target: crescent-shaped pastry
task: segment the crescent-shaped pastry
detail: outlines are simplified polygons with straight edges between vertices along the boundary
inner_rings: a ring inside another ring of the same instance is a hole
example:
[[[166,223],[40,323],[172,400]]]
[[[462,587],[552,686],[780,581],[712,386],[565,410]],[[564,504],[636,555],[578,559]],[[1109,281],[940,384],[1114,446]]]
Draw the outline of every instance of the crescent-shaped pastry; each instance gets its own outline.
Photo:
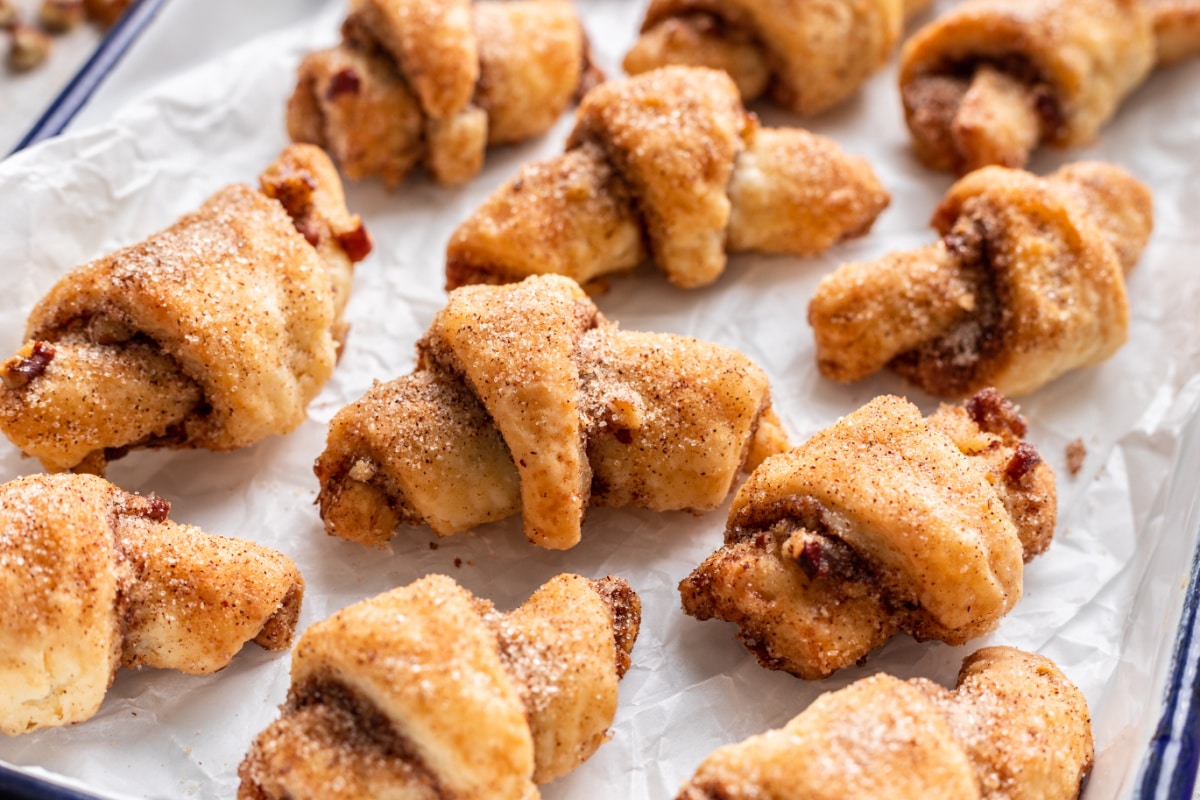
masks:
[[[823,376],[840,381],[857,380],[887,366],[933,395],[960,398],[991,385],[1010,397],[1028,393],[1070,370],[1097,364],[1113,355],[1128,338],[1129,315],[1124,276],[1133,268],[1150,234],[1153,217],[1151,196],[1146,187],[1118,167],[1092,162],[1070,164],[1046,178],[997,166],[978,170],[955,183],[934,213],[932,223],[942,238],[928,247],[892,254],[871,262],[845,264],[821,281],[809,305],[808,318],[814,332],[818,365]]]
[[[62,474],[24,477],[0,486],[0,732],[11,735],[84,721],[96,713],[119,667],[159,667],[203,676],[221,669],[251,640],[272,651],[290,646],[305,585],[290,558],[250,542],[211,535],[168,519],[170,504],[160,498],[129,494],[95,476]]]
[[[668,67],[622,81],[610,81],[590,91],[582,102],[564,155],[525,166],[513,180],[496,191],[454,232],[447,248],[447,286],[518,281],[531,274],[563,274],[582,284],[598,286],[607,274],[630,270],[650,257],[676,286],[691,288],[709,285],[725,271],[727,252],[742,251],[812,255],[868,230],[890,199],[865,160],[844,153],[833,141],[795,128],[762,128],[743,110],[735,83],[724,72],[694,67]]]
[[[539,797],[537,786],[564,775],[582,763],[605,741],[616,710],[618,681],[626,672],[640,622],[640,600],[622,579],[610,577],[594,581],[566,573],[550,580],[513,612],[501,613],[445,576],[435,575],[351,606],[306,630],[293,652],[291,689],[279,720],[260,733],[240,768],[240,800],[322,797],[352,800],[394,797],[433,800],[450,797],[531,800]]]
[[[638,41],[624,58],[623,67],[631,75],[670,65],[703,66],[727,71],[736,83],[746,104],[765,94],[782,107],[800,114],[816,114],[844,102],[890,58],[901,35],[905,15],[925,4],[896,0],[650,0]]]
[[[567,0],[354,0],[342,29],[343,41],[333,48],[309,54],[300,64],[298,85],[288,104],[287,123],[292,140],[318,144],[329,151],[352,180],[378,174],[390,189],[398,185],[413,167],[423,162],[437,182],[454,185],[468,180],[481,170],[486,146],[517,142],[545,134],[572,101],[604,77],[590,62],[587,40],[575,10]]]
[[[221,451],[248,446],[268,436],[288,433],[305,419],[307,405],[329,379],[346,326],[340,317],[348,299],[353,263],[367,256],[372,244],[360,219],[347,213],[338,175],[325,154],[311,145],[293,145],[262,174],[260,190],[234,184],[214,194],[199,209],[142,242],[79,267],[65,275],[31,311],[21,352],[0,366],[0,430],[27,455],[38,457],[46,469],[103,472],[107,462],[139,447],[204,448]]]
[[[1007,647],[988,647],[965,658],[953,692],[921,677],[906,682],[881,673],[822,696],[783,727],[722,748],[709,755],[679,793],[676,800],[924,800],[935,797],[962,800],[1075,800],[1095,757],[1087,699],[1049,658]]]
[[[1063,147],[1089,144],[1127,95],[1142,82],[1155,63],[1155,39],[1151,16],[1142,0],[967,0],[914,35],[904,46],[900,66],[901,96],[916,155],[929,167],[963,173],[988,165],[1023,167],[1031,151],[1043,142]]]
[[[879,397],[791,451],[764,460],[734,497],[724,544],[679,585],[685,612],[701,620],[715,618],[738,623],[738,637],[764,666],[814,680],[856,663],[903,629],[919,639],[961,644],[991,631],[1022,595],[1023,562],[1046,549],[1054,532],[1056,498],[1053,474],[1034,448],[1022,441],[1026,423],[1003,397],[989,389],[961,406],[943,406],[926,420],[914,405],[894,396]]]
[[[724,502],[739,471],[786,447],[786,439],[771,409],[767,376],[738,351],[682,336],[623,331],[602,316],[576,283],[559,276],[538,276],[513,285],[467,287],[454,291],[418,346],[418,371],[375,387],[332,419],[326,448],[314,467],[322,487],[318,500],[328,533],[368,544],[386,543],[399,523],[430,525],[439,535],[449,535],[521,512],[528,540],[548,548],[565,549],[578,543],[587,505],[634,505],[660,510],[709,511]]]

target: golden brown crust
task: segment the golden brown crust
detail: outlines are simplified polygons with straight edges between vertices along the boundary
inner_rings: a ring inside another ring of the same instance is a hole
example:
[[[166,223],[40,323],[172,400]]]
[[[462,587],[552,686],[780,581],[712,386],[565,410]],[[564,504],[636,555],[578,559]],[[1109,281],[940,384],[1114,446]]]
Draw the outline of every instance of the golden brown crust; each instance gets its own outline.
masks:
[[[744,146],[742,139],[746,116],[729,77],[713,70],[663,70],[644,79],[601,84],[582,100],[567,148],[589,143],[597,144],[632,191],[656,261],[674,283],[687,287],[710,284],[724,267],[724,234],[731,207],[726,191],[736,158]],[[663,99],[670,101],[670,117],[663,114]]]
[[[162,499],[128,494],[95,476],[62,474],[25,477],[0,486],[0,626],[0,731],[10,735],[89,719],[99,707],[118,666],[150,666],[176,669],[192,674],[207,674],[223,668],[248,640],[273,650],[289,647],[305,585],[293,563],[284,556],[253,543],[211,535],[167,520],[169,504]]]
[[[396,187],[413,167],[423,162],[435,180],[448,186],[465,182],[481,170],[486,145],[519,141],[544,134],[573,100],[580,86],[601,78],[589,61],[586,39],[574,9],[567,0],[481,0],[355,0],[343,28],[343,41],[336,47],[308,54],[300,65],[297,86],[288,103],[287,124],[292,140],[315,143],[329,150],[350,178],[379,175],[390,189]]]
[[[1200,54],[1200,3],[1196,0],[1143,0],[1152,18],[1156,43],[1157,64],[1167,66]]]
[[[925,421],[913,405],[897,397],[879,397],[791,451],[766,460],[735,495],[724,545],[680,584],[685,612],[700,619],[717,618],[738,623],[740,637],[763,665],[813,679],[857,662],[901,629],[918,637],[959,644],[992,630],[1021,596],[1023,559],[1044,549],[1053,530],[1055,510],[1054,477],[1033,448],[1019,440],[1025,424],[1001,396],[983,392],[963,409],[944,408]]]
[[[835,0],[651,0],[642,29],[641,37],[624,59],[624,69],[633,75],[668,65],[696,65],[728,70],[736,81],[747,104],[766,91],[776,103],[800,114],[816,114],[845,101],[888,60],[899,38],[906,7],[900,0],[868,0],[864,3]]]
[[[293,652],[292,688],[280,719],[259,735],[239,770],[241,799],[325,795],[325,787],[338,786],[339,798],[403,797],[407,798],[490,797],[520,800],[538,796],[534,786],[564,775],[586,760],[605,739],[616,709],[617,682],[624,671],[640,619],[639,599],[623,580],[609,577],[597,582],[566,574],[554,577],[518,609],[503,615],[444,576],[434,575],[350,607],[308,629]]]
[[[329,533],[373,545],[388,541],[397,523],[425,523],[444,536],[522,511],[529,540],[562,549],[578,543],[582,516],[589,503],[703,511],[717,507],[727,495],[741,466],[784,448],[787,441],[770,409],[768,381],[760,369],[738,352],[677,335],[624,332],[604,319],[575,283],[559,276],[540,276],[506,287],[471,287],[455,291],[420,344],[419,371],[373,389],[332,420],[326,449],[314,467],[323,487],[318,500]]]
[[[822,696],[782,728],[719,749],[708,757],[678,795],[678,800],[774,800],[801,797],[817,800],[863,800],[880,797],[917,800],[935,796],[982,800],[1021,799],[1074,800],[1094,759],[1090,719],[1084,696],[1049,659],[1010,648],[990,646],[965,659],[956,690],[950,691],[921,678],[905,682],[881,673]]]
[[[873,262],[844,265],[820,282],[807,312],[816,338],[818,366],[825,377],[841,381],[855,381],[887,365],[932,394],[958,398],[992,385],[1010,397],[1028,393],[1070,370],[1098,363],[1112,355],[1127,338],[1128,311],[1123,274],[1133,267],[1153,228],[1149,190],[1124,171],[1101,163],[1072,164],[1044,179],[1019,170],[990,167],[969,174],[952,187],[934,214],[933,223],[943,240],[923,249],[893,254]]]
[[[338,178],[326,156],[310,145],[290,146],[262,176],[262,192],[238,184],[219,191],[198,210],[147,240],[85,265],[65,275],[32,310],[27,327],[28,344],[0,369],[6,384],[0,391],[0,425],[12,441],[53,471],[81,467],[100,472],[107,459],[139,446],[201,447],[228,451],[294,429],[304,418],[307,405],[329,377],[344,328],[339,316],[348,296],[352,263],[369,253],[370,239],[358,218],[346,212]],[[28,359],[37,347],[53,353],[30,374]]]
[[[890,199],[864,160],[843,153],[832,141],[795,129],[760,129],[741,107],[733,81],[722,72],[694,67],[673,67],[602,85],[585,96],[565,155],[530,165],[497,191],[455,231],[447,248],[447,286],[514,281],[533,274],[557,273],[596,287],[607,274],[630,270],[649,255],[675,285],[688,288],[711,284],[725,269],[727,249],[811,255],[867,230]]]
[[[928,166],[964,173],[992,163],[1022,167],[1030,149],[1043,142],[1065,147],[1089,143],[1127,95],[1144,79],[1154,63],[1154,42],[1149,15],[1138,0],[969,0],[920,31],[906,43],[901,57],[900,88],[916,152]],[[1013,85],[994,80],[998,71]]]

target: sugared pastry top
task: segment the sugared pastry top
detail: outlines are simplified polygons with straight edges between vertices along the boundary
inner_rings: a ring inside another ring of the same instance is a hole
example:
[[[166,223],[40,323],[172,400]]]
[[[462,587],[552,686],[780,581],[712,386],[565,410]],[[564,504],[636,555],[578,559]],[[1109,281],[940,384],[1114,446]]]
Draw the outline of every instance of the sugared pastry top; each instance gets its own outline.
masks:
[[[532,274],[561,273],[585,285],[600,286],[606,275],[631,270],[649,257],[677,287],[693,288],[711,284],[726,270],[727,252],[744,251],[814,255],[847,238],[866,233],[890,199],[865,161],[842,151],[833,141],[796,128],[761,128],[742,106],[734,82],[722,71],[693,67],[668,67],[631,78],[603,83],[583,98],[564,155],[524,166],[515,178],[496,191],[453,233],[447,248],[446,285],[513,282]]]
[[[709,511],[724,502],[738,473],[786,447],[786,439],[771,408],[767,376],[747,356],[729,348],[678,335],[625,331],[603,317],[576,283],[552,274],[505,286],[475,286],[454,290],[419,344],[416,372],[372,388],[364,397],[341,410],[331,422],[326,447],[314,466],[321,485],[318,501],[328,533],[369,544],[382,544],[392,537],[398,524],[426,524],[444,536],[520,513],[528,540],[552,549],[572,548],[580,539],[583,516],[588,505],[634,505],[659,510]]]
[[[1127,340],[1130,319],[1124,276],[1134,267],[1152,231],[1153,213],[1150,191],[1126,171],[1103,163],[1077,162],[1043,178],[1020,170],[992,167],[975,171],[954,184],[934,213],[932,223],[942,238],[927,247],[891,254],[871,262],[845,264],[820,282],[808,308],[821,375],[839,381],[855,381],[887,366],[933,395],[960,398],[991,385],[1010,397],[1029,393],[1068,371],[1094,365],[1112,356]]]
[[[108,461],[138,447],[234,449],[293,430],[305,419],[307,406],[331,375],[346,326],[340,317],[349,295],[353,263],[368,255],[372,243],[360,219],[346,210],[340,179],[326,155],[311,145],[292,145],[262,173],[259,190],[238,184],[224,188],[163,232],[68,272],[31,311],[21,351],[0,367],[0,428],[25,454],[37,457],[47,469],[102,473]]]
[[[481,170],[486,146],[517,142],[546,133],[573,100],[604,77],[590,62],[587,40],[570,0],[352,0],[338,46],[309,54],[300,64],[298,84],[287,106],[287,127],[292,140],[317,144],[329,150],[349,179],[379,175],[388,187],[397,187],[413,167],[423,163],[437,182],[449,185],[466,182]]]
[[[96,713],[119,667],[159,667],[200,675],[220,671],[249,640],[272,650],[286,649],[291,643],[305,585],[291,559],[252,542],[212,535],[168,519],[169,503],[163,499],[126,493],[97,476],[62,474],[24,477],[0,486],[0,731],[10,735],[87,720]]]
[[[1057,509],[1054,474],[1035,449],[1022,440],[1026,423],[1009,402],[993,390],[983,391],[961,406],[945,405],[925,419],[913,404],[894,396],[878,397],[791,450],[763,461],[735,496],[723,545],[679,584],[685,612],[702,620],[715,618],[737,623],[738,637],[764,666],[815,680],[852,665],[903,629],[918,638],[961,644],[993,630],[1023,595],[1023,563],[1049,547]]]
[[[434,575],[351,606],[306,630],[293,652],[290,692],[279,719],[258,735],[240,768],[239,800],[260,800],[317,797],[357,800],[393,797],[433,800],[450,797],[498,800],[537,800],[537,787],[574,770],[605,741],[616,711],[618,682],[628,669],[640,622],[640,600],[624,580],[612,577],[596,580],[566,573],[551,579],[514,612],[502,613],[443,575]]]

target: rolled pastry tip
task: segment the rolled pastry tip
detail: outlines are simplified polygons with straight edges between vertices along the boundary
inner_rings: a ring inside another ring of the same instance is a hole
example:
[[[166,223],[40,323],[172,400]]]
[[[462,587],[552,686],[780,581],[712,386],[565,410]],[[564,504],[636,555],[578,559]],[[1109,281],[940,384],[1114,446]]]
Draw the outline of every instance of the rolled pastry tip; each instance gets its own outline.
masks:
[[[1022,596],[1023,564],[1048,548],[1057,515],[1054,475],[1032,446],[1023,441],[1025,422],[1008,400],[988,389],[962,405],[944,406],[924,420],[914,405],[892,395],[877,398],[796,448],[763,461],[735,496],[723,545],[679,584],[685,612],[699,620],[718,619],[736,623],[739,638],[763,666],[815,680],[860,662],[902,630],[920,639],[960,644],[992,631]]]
[[[204,675],[223,669],[248,640],[274,651],[290,646],[305,586],[292,560],[254,543],[214,535],[168,520],[169,503],[161,498],[129,494],[95,476],[60,474],[24,477],[0,486],[0,606],[13,611],[0,615],[0,732],[11,735],[83,721],[95,715],[119,667],[157,667]]]
[[[986,165],[1021,167],[1037,145],[1080,146],[1090,142],[1128,94],[1140,84],[1153,66],[1155,45],[1150,16],[1141,2],[1121,0],[969,0],[919,31],[906,44],[901,55],[900,92],[917,157],[930,167],[963,174]]]
[[[565,573],[550,580],[513,612],[501,613],[445,576],[435,575],[356,604],[309,628],[296,646],[292,659],[291,688],[279,719],[258,735],[240,768],[239,798],[246,800],[327,796],[332,785],[341,800],[399,797],[432,800],[448,797],[524,800],[538,797],[537,786],[566,774],[590,757],[605,740],[616,710],[618,682],[627,670],[640,623],[640,599],[623,579],[608,577],[596,581]]]
[[[800,114],[817,114],[848,100],[890,57],[900,36],[905,15],[920,8],[922,1],[868,0],[859,3],[835,0],[651,0],[639,38],[623,60],[625,72],[634,75],[671,65],[708,67],[723,70],[733,78],[746,104],[765,94],[778,105]]]
[[[25,454],[37,457],[51,472],[72,469],[101,473],[108,461],[140,447],[201,447],[226,451],[290,431],[304,419],[307,404],[330,376],[346,327],[341,315],[348,298],[354,263],[368,255],[372,243],[360,219],[347,211],[337,173],[325,155],[310,145],[293,145],[262,174],[260,191],[237,185],[221,190],[196,211],[141,243],[85,265],[65,275],[33,309],[27,328],[28,341],[15,356],[0,365],[0,428]]]
[[[1152,18],[1156,43],[1157,65],[1168,66],[1200,54],[1200,0],[1143,0]]]
[[[990,385],[1011,396],[1028,393],[1069,370],[1097,363],[1112,355],[1127,337],[1128,311],[1123,277],[1134,266],[1151,233],[1153,214],[1149,191],[1128,173],[1109,165],[1085,162],[1066,166],[1045,179],[1018,170],[990,167],[968,175],[952,187],[933,216],[933,224],[943,237],[932,245],[864,263],[847,263],[821,281],[810,303],[808,315],[815,335],[819,370],[825,377],[846,382],[861,379],[887,366],[932,394],[961,397]]]
[[[1008,647],[987,647],[965,658],[953,691],[920,677],[906,681],[881,673],[823,695],[785,726],[718,749],[705,759],[677,796],[677,800],[865,800],[882,797],[903,798],[948,797],[976,800],[998,797],[1075,800],[1094,761],[1094,744],[1086,698],[1049,658]]]
[[[453,186],[469,180],[481,169],[487,146],[524,141],[547,132],[575,98],[604,77],[591,61],[587,39],[575,9],[567,0],[515,0],[511,2],[456,0],[359,0],[352,4],[337,47],[308,54],[299,66],[297,86],[288,103],[287,126],[292,140],[314,143],[328,150],[351,180],[378,175],[390,189],[398,186],[415,166],[423,163],[437,182]]]
[[[744,112],[729,76],[706,68],[672,67],[600,86],[583,99],[566,154],[524,167],[513,180],[493,193],[454,233],[447,248],[447,286],[517,281],[531,274],[560,273],[592,288],[601,288],[606,275],[627,271],[650,257],[671,282],[686,289],[710,284],[723,273],[730,250],[805,255],[820,253],[845,238],[864,234],[890,200],[866,161],[842,152],[833,141],[797,129],[761,128]]]
[[[579,543],[583,517],[589,505],[636,506],[660,510],[709,511],[724,502],[739,472],[786,447],[786,436],[770,405],[769,382],[759,366],[735,350],[681,336],[623,330],[603,318],[576,283],[552,274],[501,287],[479,286],[455,290],[421,342],[416,372],[374,387],[332,419],[326,446],[314,468],[322,487],[317,501],[328,533],[375,546],[389,541],[400,524],[428,524],[438,535],[452,535],[520,512],[528,540],[547,548],[564,549]]]

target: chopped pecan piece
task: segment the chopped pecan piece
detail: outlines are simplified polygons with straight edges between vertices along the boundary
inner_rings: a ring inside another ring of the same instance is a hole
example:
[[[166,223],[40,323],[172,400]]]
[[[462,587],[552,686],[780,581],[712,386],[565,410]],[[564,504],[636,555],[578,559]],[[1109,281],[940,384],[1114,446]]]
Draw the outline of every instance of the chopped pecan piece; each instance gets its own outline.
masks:
[[[42,374],[55,355],[55,349],[52,344],[40,341],[35,341],[24,346],[18,354],[0,365],[0,378],[9,389],[17,389],[26,385],[31,380]]]
[[[1015,449],[1005,468],[1005,474],[1011,481],[1018,482],[1034,467],[1043,460],[1035,448],[1022,441]]]
[[[28,25],[17,23],[10,30],[10,47],[8,55],[8,63],[11,69],[21,72],[32,70],[43,62],[47,58],[52,46],[50,37],[45,33]]]
[[[336,235],[338,243],[352,262],[362,261],[373,250],[373,243],[370,235],[359,219],[356,228],[341,232]]]
[[[332,76],[326,92],[327,99],[332,100],[346,94],[356,95],[361,89],[361,80],[356,70],[348,67],[339,71]]]

